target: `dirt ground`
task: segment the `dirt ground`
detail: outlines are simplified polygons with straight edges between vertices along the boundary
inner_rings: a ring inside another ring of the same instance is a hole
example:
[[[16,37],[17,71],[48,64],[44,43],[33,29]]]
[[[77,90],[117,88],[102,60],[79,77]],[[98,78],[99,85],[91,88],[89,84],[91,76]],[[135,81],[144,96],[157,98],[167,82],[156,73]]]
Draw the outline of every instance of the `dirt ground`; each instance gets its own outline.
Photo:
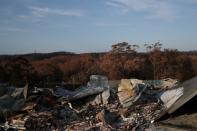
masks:
[[[196,96],[180,108],[173,113],[169,115],[166,115],[159,120],[156,124],[158,124],[157,130],[160,131],[188,131],[186,130],[193,131],[197,131],[197,96]]]

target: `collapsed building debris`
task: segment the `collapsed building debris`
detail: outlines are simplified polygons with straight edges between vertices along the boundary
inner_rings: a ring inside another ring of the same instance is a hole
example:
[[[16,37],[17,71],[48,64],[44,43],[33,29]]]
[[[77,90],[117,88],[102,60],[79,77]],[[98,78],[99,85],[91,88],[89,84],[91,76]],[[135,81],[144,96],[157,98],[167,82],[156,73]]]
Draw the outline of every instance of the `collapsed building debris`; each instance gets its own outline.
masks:
[[[156,80],[122,79],[117,86],[117,82],[111,86],[106,76],[92,75],[86,86],[82,86],[72,91],[62,87],[58,87],[53,89],[43,88],[29,88],[27,83],[24,88],[5,87],[0,89],[0,129],[5,130],[13,129],[16,130],[65,130],[69,131],[78,130],[103,130],[107,131],[114,130],[150,130],[153,128],[152,123],[166,113],[171,113],[177,109],[193,97],[197,95],[197,77],[196,77],[189,81],[184,82],[183,84],[179,84],[177,80],[170,79]]]
[[[110,93],[107,77],[103,76],[92,75],[91,77],[90,75],[90,80],[87,85],[75,90],[76,91],[71,91],[61,88],[56,88],[58,89],[54,92],[55,96],[59,97],[63,97],[65,100],[70,101],[76,100],[82,98],[89,96],[91,96],[97,94],[96,98],[90,103],[94,104],[98,104],[102,103],[103,104],[107,104]]]
[[[163,91],[160,93],[158,93],[158,96],[160,99],[164,104],[167,110],[183,95],[184,88],[182,87],[178,88],[172,89],[171,90]]]
[[[118,95],[120,103],[124,106],[122,107],[127,107],[131,106],[134,102],[138,100],[142,93],[146,88],[146,87],[141,80],[134,79],[128,80],[130,79],[122,79],[120,85],[118,89]]]

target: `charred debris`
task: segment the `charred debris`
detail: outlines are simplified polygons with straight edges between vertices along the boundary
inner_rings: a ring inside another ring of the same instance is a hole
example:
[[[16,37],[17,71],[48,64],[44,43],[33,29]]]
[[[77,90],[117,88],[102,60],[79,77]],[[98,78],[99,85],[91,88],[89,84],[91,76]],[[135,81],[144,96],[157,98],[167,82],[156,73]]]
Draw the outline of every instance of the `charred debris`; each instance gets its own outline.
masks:
[[[136,131],[144,130],[151,131],[156,129],[154,122],[167,113],[172,113],[192,98],[196,96],[197,92],[197,77],[183,83],[179,83],[178,81],[173,79],[151,80],[127,79],[123,79],[119,81],[108,81],[107,77],[98,75],[92,75],[86,86],[82,86],[74,90],[70,90],[59,86],[53,89],[49,88],[29,88],[28,83],[24,88],[6,87],[0,87],[0,130],[42,130],[72,131],[75,130],[101,130],[105,131],[118,130],[138,130]]]

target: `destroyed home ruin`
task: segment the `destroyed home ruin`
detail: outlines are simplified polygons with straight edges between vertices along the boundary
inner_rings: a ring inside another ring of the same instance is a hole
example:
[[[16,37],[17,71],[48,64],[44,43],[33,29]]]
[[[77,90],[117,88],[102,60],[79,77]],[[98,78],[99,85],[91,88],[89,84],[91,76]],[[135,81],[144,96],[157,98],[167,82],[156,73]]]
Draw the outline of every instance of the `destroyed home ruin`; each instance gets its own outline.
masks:
[[[9,87],[5,86],[0,88],[0,126],[1,130],[63,130],[71,131],[76,130],[104,130],[102,131],[111,130],[157,130],[168,129],[177,130],[174,128],[165,126],[163,127],[157,124],[158,119],[167,114],[171,114],[181,107],[190,100],[196,96],[197,92],[197,76],[191,79],[182,83],[181,83],[174,79],[150,80],[128,79],[124,79],[116,81],[108,81],[107,76],[91,75],[88,83],[73,90],[69,90],[64,87],[58,86],[55,88],[38,88],[36,87],[30,88],[27,83],[24,88]],[[191,129],[197,129],[195,127]]]

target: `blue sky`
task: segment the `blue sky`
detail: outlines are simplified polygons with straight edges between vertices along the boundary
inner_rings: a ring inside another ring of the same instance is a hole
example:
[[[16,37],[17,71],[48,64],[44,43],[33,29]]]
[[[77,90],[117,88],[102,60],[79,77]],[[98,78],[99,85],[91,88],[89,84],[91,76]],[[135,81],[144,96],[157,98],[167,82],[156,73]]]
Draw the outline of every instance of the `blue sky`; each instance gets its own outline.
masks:
[[[97,52],[108,51],[111,45],[115,43],[125,41],[131,44],[139,44],[143,48],[144,43],[153,43],[159,41],[167,48],[176,48],[180,50],[197,50],[197,0],[0,0],[0,54],[13,54],[37,52],[69,51],[72,52]]]

